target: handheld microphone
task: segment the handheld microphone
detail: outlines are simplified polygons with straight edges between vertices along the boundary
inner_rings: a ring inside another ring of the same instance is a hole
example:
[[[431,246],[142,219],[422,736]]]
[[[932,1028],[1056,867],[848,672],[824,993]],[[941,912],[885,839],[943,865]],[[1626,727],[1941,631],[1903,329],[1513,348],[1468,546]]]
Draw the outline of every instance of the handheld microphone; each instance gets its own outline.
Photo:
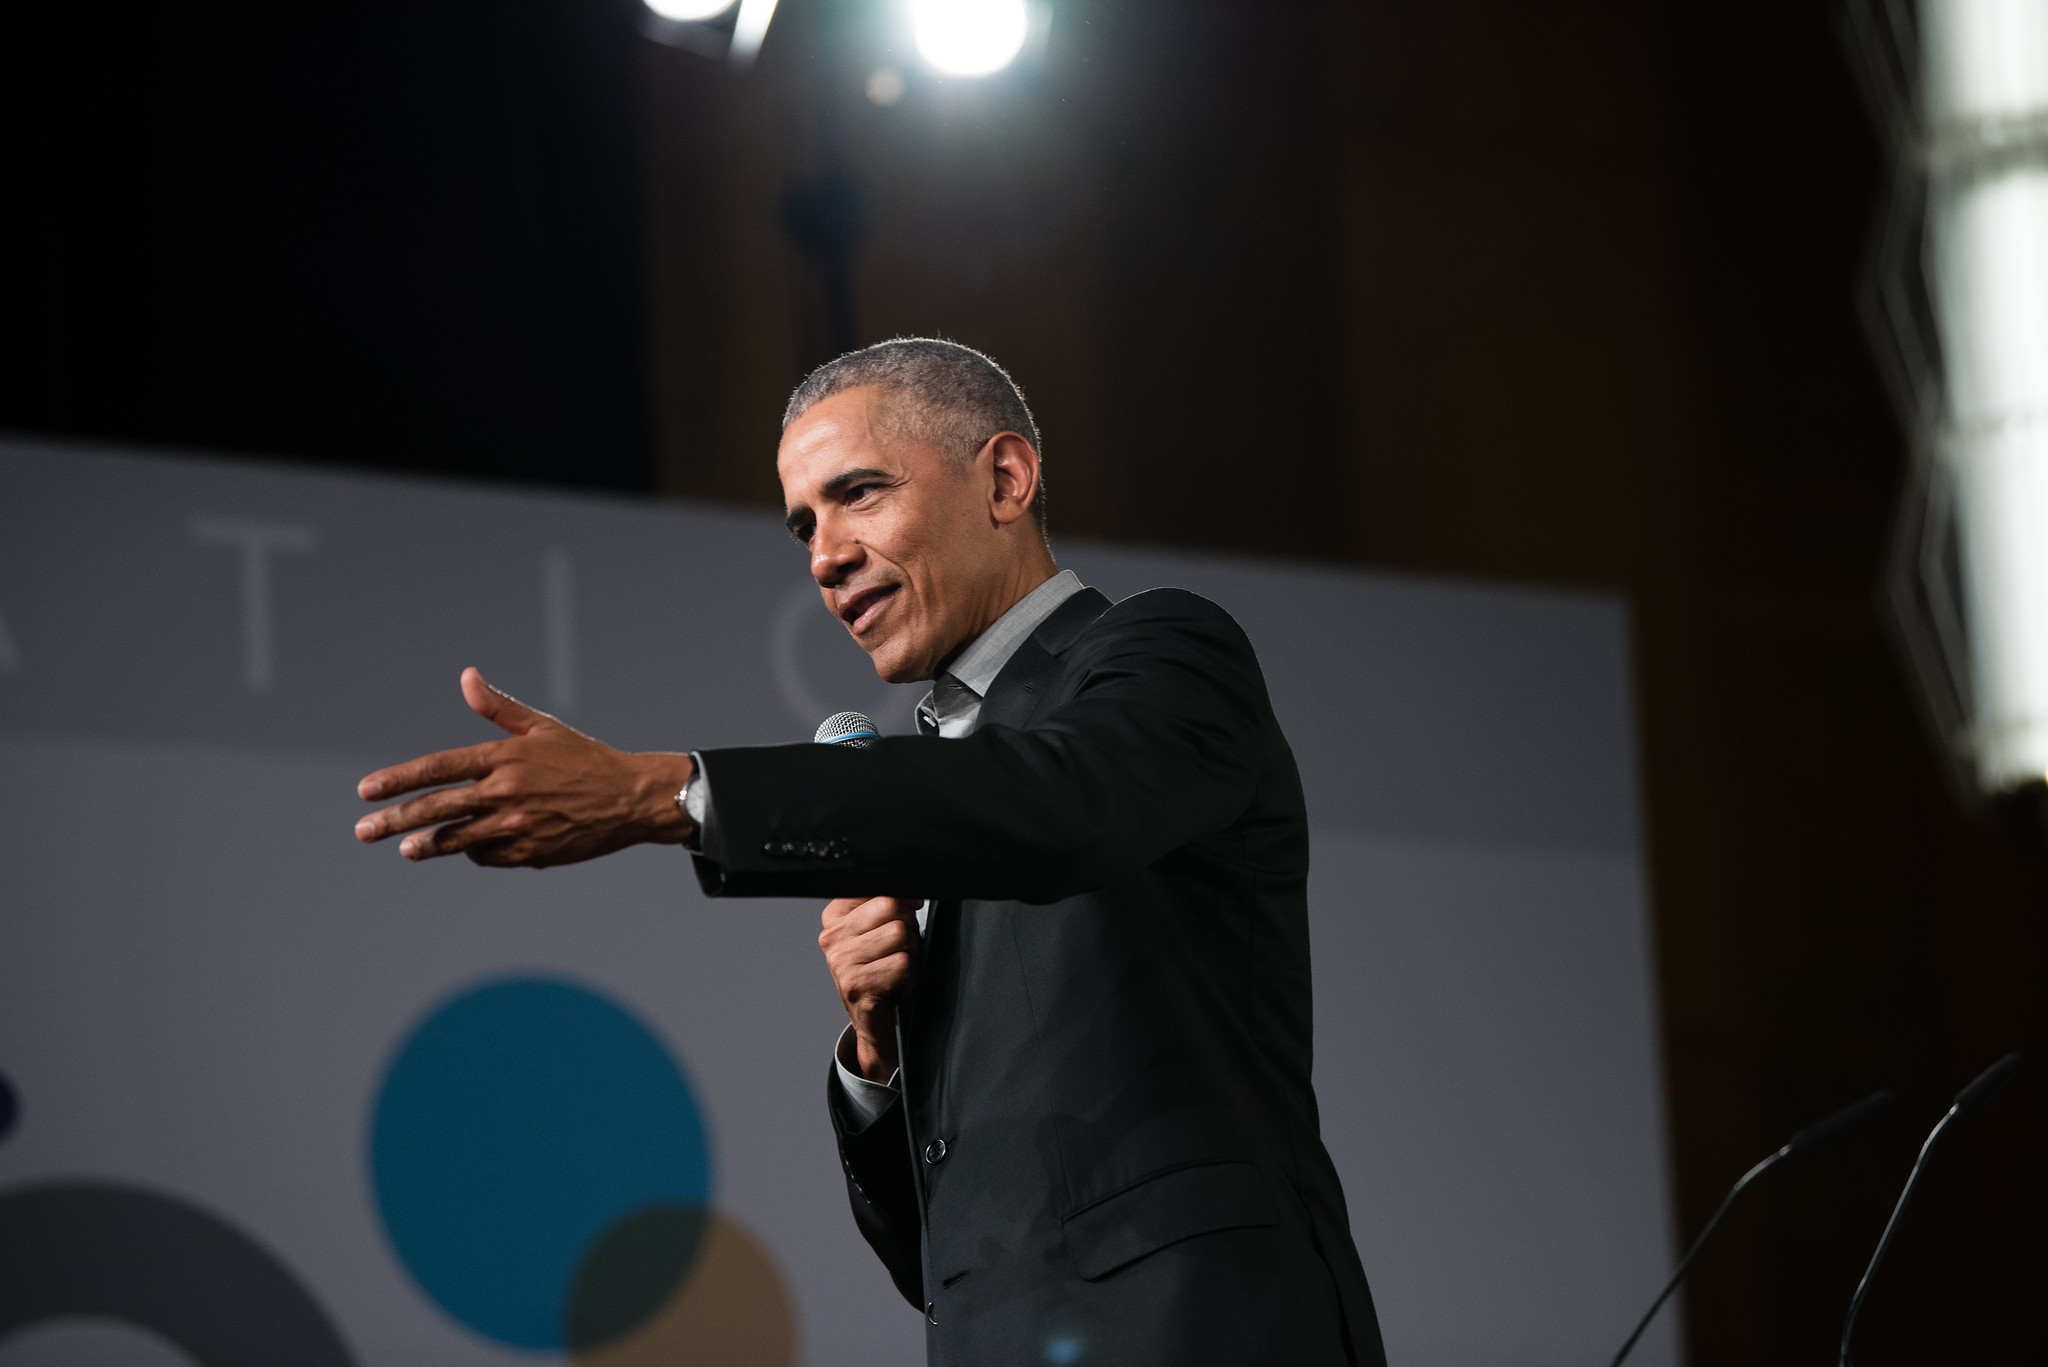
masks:
[[[815,743],[837,745],[852,749],[870,749],[879,734],[874,722],[858,712],[841,712],[830,717],[820,724],[814,736]]]
[[[1785,1159],[1810,1154],[1859,1128],[1891,1105],[1892,1092],[1881,1090],[1795,1133],[1787,1143],[1751,1168],[1735,1184],[1681,1260],[1677,1268],[1613,1360],[1612,1367],[1620,1367],[1663,1304],[1683,1280],[1690,1267],[1739,1196],[1758,1176]]]
[[[894,1033],[898,1056],[897,1080],[903,1107],[912,1175],[920,1223],[920,1254],[925,1286],[929,1296],[930,1276],[928,1241],[925,1235],[928,1225],[924,1180],[919,1166],[921,1153],[915,1127],[911,1121],[907,1073],[908,1057],[905,1041],[903,1004],[899,998],[893,1015]],[[821,723],[814,736],[814,742],[860,750],[871,748],[879,736],[878,727],[864,714],[849,711],[834,714]],[[924,1308],[927,1319],[932,1320],[934,1306],[928,1299]]]
[[[1851,1338],[1856,1320],[1874,1275],[1886,1252],[1934,1144],[1953,1119],[1979,1109],[2016,1071],[2021,1061],[2019,1053],[2008,1053],[1982,1073],[1959,1093],[1952,1105],[1931,1130],[1923,1144],[1853,1298],[1845,1321],[1838,1360],[1840,1367],[1849,1367]]]

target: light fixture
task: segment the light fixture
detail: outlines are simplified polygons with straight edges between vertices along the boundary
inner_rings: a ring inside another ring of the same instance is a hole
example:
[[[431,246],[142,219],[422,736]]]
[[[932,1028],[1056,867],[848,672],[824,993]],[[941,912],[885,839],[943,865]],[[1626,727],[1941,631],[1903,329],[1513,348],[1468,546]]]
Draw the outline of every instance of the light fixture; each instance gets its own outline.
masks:
[[[920,56],[941,74],[964,77],[988,76],[1007,67],[1023,49],[1030,27],[1026,0],[910,0],[913,37]]]
[[[1848,9],[1849,31],[1881,124],[1892,136],[1895,172],[1891,208],[1875,261],[1871,302],[1880,355],[1915,435],[1916,462],[1895,552],[1893,594],[1933,714],[1974,786],[1987,793],[2039,792],[2048,775],[2048,7],[2039,0],[1921,0],[1916,33],[1902,5],[1862,0]]]
[[[1922,9],[1929,195],[1928,258],[1948,395],[1939,449],[1954,479],[1975,688],[1973,735],[1982,784],[1997,790],[2048,777],[2048,7],[2035,0],[1928,0]]]
[[[777,0],[642,0],[648,12],[642,16],[641,31],[647,39],[669,46],[685,49],[714,60],[723,60],[736,71],[744,72],[757,57],[776,8]],[[737,6],[738,12],[729,26],[719,21]]]
[[[739,13],[736,19],[728,60],[734,67],[743,70],[750,66],[760,49],[777,6],[777,0],[741,0]]]
[[[643,0],[647,8],[660,17],[679,22],[701,22],[716,18],[731,9],[736,0]]]

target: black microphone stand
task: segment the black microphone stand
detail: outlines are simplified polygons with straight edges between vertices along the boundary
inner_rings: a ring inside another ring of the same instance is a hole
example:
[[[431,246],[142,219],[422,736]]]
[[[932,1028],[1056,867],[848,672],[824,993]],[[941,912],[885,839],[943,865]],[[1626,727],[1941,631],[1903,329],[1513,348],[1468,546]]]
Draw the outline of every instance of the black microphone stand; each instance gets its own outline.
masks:
[[[1620,1367],[1666,1300],[1671,1296],[1736,1200],[1756,1178],[1786,1158],[1808,1154],[1866,1123],[1890,1104],[1892,1093],[1881,1090],[1813,1125],[1797,1132],[1785,1145],[1755,1165],[1737,1181],[1679,1263],[1677,1268],[1614,1358],[1611,1367]]]
[[[1931,1150],[1951,1121],[1982,1106],[2019,1066],[2020,1055],[2010,1052],[1995,1063],[1961,1092],[1952,1105],[1931,1130],[1923,1144],[1854,1296],[1845,1321],[1839,1352],[1839,1367],[1850,1367],[1850,1341],[1857,1318],[1876,1271],[1887,1251],[1903,1212],[1914,1190]]]

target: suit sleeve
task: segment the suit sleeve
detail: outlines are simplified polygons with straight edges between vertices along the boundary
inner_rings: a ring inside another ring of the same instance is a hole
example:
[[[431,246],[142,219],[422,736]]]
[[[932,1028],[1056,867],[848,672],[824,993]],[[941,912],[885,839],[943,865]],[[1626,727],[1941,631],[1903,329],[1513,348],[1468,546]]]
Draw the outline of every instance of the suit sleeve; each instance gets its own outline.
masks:
[[[730,896],[907,896],[1050,902],[1097,888],[1229,825],[1250,803],[1261,769],[1260,748],[1271,719],[1264,686],[1250,643],[1227,613],[1191,593],[1159,590],[1129,599],[1105,613],[1067,653],[1067,698],[1026,730],[988,724],[963,740],[887,737],[865,752],[811,744],[707,751],[706,768],[715,778],[724,858],[697,862],[707,893]]]
[[[835,1066],[827,1077],[827,1101],[846,1178],[849,1201],[859,1230],[886,1267],[898,1291],[923,1314],[923,1284],[919,1222],[902,1100],[898,1096],[881,1115],[863,1126],[847,1109]]]

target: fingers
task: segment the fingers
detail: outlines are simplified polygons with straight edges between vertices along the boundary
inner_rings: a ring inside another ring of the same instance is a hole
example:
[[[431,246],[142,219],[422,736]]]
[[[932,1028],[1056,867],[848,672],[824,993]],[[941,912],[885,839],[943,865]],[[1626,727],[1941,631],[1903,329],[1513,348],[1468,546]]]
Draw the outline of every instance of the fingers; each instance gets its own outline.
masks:
[[[899,952],[849,970],[837,983],[842,1000],[851,1015],[857,1016],[887,1008],[897,993],[914,987],[916,979],[915,961],[908,952]]]
[[[823,926],[829,929],[841,923],[856,909],[871,899],[859,898],[836,898],[828,902],[821,913],[821,919]]]
[[[393,835],[461,818],[472,817],[488,809],[489,803],[478,786],[474,783],[455,788],[441,790],[371,814],[358,821],[355,828],[356,837],[366,843],[373,843]]]
[[[497,755],[491,743],[439,752],[369,774],[358,785],[359,796],[366,800],[376,800],[427,787],[479,779],[488,774]],[[513,735],[522,735],[553,719],[489,685],[475,668],[468,668],[460,678],[465,700],[472,709]]]
[[[850,1008],[911,984],[915,975],[916,931],[904,920],[892,917],[873,927],[858,933],[843,929],[837,935],[829,928],[820,939],[835,985]]]
[[[830,962],[865,962],[901,948],[914,948],[918,937],[915,927],[901,918],[889,917],[870,924],[863,924],[850,918],[825,926],[819,937],[820,947]]]
[[[399,850],[404,857],[417,862],[459,853],[469,854],[477,862],[498,865],[517,865],[528,861],[517,840],[527,833],[527,821],[519,812],[492,814],[454,821],[410,834],[400,842]]]
[[[900,920],[891,920],[852,939],[849,944],[862,961],[872,963],[899,952],[908,952],[915,944],[915,930]]]
[[[476,668],[465,668],[461,676],[461,687],[466,702],[476,713],[514,735],[523,735],[541,723],[553,720],[549,715],[522,703],[487,683]]]
[[[821,919],[828,932],[836,929],[845,934],[860,934],[892,921],[906,921],[908,917],[903,899],[883,897],[833,899],[824,909]]]
[[[479,779],[488,775],[493,768],[495,753],[491,743],[435,753],[372,773],[358,783],[359,796],[366,800],[378,800],[423,788]]]

